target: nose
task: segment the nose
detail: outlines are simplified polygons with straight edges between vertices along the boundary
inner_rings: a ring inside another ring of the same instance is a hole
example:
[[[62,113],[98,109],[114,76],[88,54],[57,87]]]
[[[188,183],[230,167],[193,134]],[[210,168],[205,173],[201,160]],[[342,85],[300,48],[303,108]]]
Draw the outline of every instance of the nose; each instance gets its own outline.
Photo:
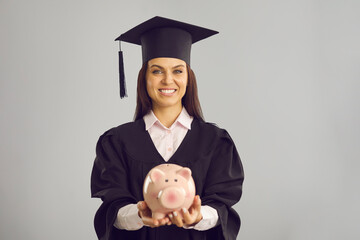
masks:
[[[162,206],[169,209],[174,209],[178,208],[182,206],[185,200],[185,192],[183,189],[175,187],[169,187],[162,192],[162,194],[159,199]]]
[[[174,80],[173,78],[173,74],[170,72],[166,72],[164,75],[163,81],[162,79],[163,84],[167,85],[171,84]]]

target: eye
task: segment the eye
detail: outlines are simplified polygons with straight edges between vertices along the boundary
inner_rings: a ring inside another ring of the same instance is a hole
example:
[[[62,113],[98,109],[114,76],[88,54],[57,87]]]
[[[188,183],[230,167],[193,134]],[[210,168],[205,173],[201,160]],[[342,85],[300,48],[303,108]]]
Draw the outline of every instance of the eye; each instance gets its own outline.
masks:
[[[183,73],[183,71],[181,70],[175,70],[174,73],[179,74]]]
[[[155,74],[161,74],[162,73],[161,70],[153,70],[152,73]]]
[[[173,180],[176,182],[179,180],[175,179]]]
[[[165,182],[168,182],[170,180],[166,179],[165,178]]]

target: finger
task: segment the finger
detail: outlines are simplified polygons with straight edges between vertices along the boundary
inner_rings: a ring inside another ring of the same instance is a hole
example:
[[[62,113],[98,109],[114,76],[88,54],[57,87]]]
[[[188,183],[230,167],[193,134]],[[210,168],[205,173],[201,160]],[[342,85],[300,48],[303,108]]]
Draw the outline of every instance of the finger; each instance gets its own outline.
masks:
[[[169,218],[166,217],[160,220],[159,221],[159,225],[164,225],[168,223],[169,222]]]
[[[179,213],[175,211],[174,213],[173,211],[173,222],[176,226],[181,227],[183,227],[183,222],[181,217]]]
[[[196,195],[194,199],[194,201],[193,206],[192,206],[195,211],[200,212],[201,210],[201,200],[199,196],[200,195]]]
[[[155,227],[159,226],[159,221],[156,219],[151,218],[147,217],[143,217],[142,220],[144,224],[145,225],[151,227]]]
[[[154,226],[159,226],[160,222],[156,219],[152,219],[152,222]]]
[[[185,224],[190,225],[194,223],[195,217],[190,214],[188,210],[185,209],[187,208],[183,208],[182,210],[183,214],[183,219],[184,217]]]
[[[171,213],[168,215],[171,223],[174,223],[173,214]]]
[[[195,208],[200,207],[201,207],[201,200],[199,196],[200,195],[196,195],[194,199],[193,205]]]
[[[150,209],[149,209],[147,205],[143,200],[142,202],[138,202],[137,206],[139,211],[139,215],[141,218],[146,217],[150,218],[152,217],[152,213]]]
[[[202,219],[201,208],[201,200],[199,195],[196,195],[194,198],[193,204],[192,205],[189,209],[188,211],[190,215],[191,219],[184,216],[184,219],[187,224],[194,224],[198,223]],[[190,222],[191,220],[191,223]]]
[[[145,201],[139,201],[137,205],[139,212],[139,214],[144,224],[145,225],[151,227],[155,227],[159,225],[159,221],[157,219],[153,219],[152,216],[151,212],[147,205]]]
[[[139,201],[137,205],[138,209],[141,211],[143,211],[147,209],[148,208],[146,202],[144,201]]]

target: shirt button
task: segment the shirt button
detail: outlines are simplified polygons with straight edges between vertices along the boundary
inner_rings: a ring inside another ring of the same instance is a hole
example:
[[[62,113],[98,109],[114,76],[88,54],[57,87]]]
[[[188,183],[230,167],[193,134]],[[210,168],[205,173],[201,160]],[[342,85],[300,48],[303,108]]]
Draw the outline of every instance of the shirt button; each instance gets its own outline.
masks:
[[[168,135],[169,134],[172,132],[169,130],[166,131]]]
[[[172,149],[170,146],[168,149],[169,152],[173,150]]]

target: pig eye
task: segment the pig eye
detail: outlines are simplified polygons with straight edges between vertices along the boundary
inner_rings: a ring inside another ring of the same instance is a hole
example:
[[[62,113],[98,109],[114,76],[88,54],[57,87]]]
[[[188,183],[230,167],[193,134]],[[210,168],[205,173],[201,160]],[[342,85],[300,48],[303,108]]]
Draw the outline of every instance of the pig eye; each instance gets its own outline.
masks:
[[[165,182],[168,182],[170,180],[166,179],[165,178]]]
[[[175,179],[173,180],[176,182],[179,180]]]

